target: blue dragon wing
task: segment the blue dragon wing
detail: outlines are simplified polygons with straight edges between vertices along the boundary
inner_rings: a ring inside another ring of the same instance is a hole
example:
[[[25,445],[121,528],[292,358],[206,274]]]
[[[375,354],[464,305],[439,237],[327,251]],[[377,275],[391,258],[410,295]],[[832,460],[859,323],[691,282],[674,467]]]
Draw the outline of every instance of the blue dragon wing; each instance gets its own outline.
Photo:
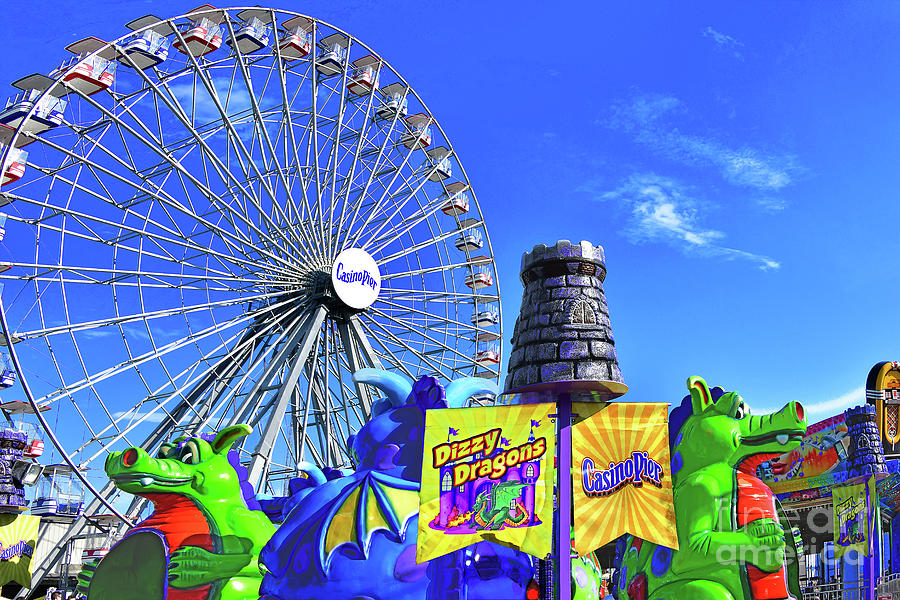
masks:
[[[419,505],[419,483],[372,470],[366,472],[355,485],[343,489],[324,516],[317,533],[315,542],[317,565],[322,575],[327,576],[334,553],[340,548],[349,546],[360,560],[367,558],[374,533],[380,530],[386,531],[391,538],[399,542],[405,538],[407,526],[410,520],[418,515]]]

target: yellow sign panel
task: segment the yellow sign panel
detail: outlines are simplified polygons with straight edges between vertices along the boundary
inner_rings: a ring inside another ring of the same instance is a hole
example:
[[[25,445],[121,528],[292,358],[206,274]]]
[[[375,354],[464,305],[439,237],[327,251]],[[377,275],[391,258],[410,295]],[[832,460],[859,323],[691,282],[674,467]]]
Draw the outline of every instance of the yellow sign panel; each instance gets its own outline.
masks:
[[[583,556],[626,533],[663,546],[678,549],[673,498],[668,435],[668,405],[663,403],[643,403],[617,402],[609,405],[572,428],[572,472],[574,515],[574,548]]]
[[[30,587],[31,581],[31,564],[39,528],[40,517],[30,515],[0,514],[0,585],[13,581],[26,587]]]
[[[874,476],[871,476],[868,481],[860,484],[832,488],[834,535],[834,555],[836,559],[851,550],[855,550],[863,556],[869,556],[869,526],[871,514],[877,501],[877,488]]]
[[[454,551],[482,540],[498,541],[536,556],[544,556],[551,551],[553,511],[552,491],[555,474],[555,422],[548,416],[556,410],[553,404],[522,405],[430,410],[426,412],[426,418],[418,526],[417,562],[422,562]]]

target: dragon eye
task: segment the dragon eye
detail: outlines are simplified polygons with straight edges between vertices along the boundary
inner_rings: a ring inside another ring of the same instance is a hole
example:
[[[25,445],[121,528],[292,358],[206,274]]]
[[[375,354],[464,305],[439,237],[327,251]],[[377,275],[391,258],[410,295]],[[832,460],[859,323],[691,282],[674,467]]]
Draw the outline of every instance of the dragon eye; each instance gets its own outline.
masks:
[[[200,453],[197,444],[192,441],[188,441],[183,447],[179,459],[183,463],[192,465],[201,463]]]
[[[157,453],[156,458],[160,459],[164,459],[169,458],[171,453],[174,446],[168,443],[163,443]]]
[[[744,417],[749,415],[749,410],[742,401],[738,406],[734,418],[737,419],[743,419]]]

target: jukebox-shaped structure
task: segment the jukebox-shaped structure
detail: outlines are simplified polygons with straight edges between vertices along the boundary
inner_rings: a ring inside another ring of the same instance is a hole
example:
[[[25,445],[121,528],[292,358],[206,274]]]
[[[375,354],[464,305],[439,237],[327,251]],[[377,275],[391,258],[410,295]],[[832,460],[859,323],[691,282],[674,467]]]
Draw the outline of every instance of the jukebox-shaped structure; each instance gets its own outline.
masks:
[[[869,372],[866,383],[866,397],[867,403],[875,406],[876,420],[886,458],[900,458],[900,362],[894,361],[878,362]]]

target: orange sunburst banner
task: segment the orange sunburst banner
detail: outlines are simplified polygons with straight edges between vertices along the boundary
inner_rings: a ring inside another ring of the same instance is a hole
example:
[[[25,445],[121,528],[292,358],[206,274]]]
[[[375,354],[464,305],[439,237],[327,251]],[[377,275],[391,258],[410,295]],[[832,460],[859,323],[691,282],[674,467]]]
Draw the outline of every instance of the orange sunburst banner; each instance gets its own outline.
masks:
[[[673,498],[668,437],[668,405],[664,403],[641,403],[620,402],[610,404],[589,418],[572,427],[572,470],[574,513],[574,548],[583,556],[626,533],[663,546],[678,549]]]
[[[40,520],[39,516],[16,514],[0,514],[0,586],[10,582],[16,582],[28,588],[31,584],[31,564],[38,536]]]

